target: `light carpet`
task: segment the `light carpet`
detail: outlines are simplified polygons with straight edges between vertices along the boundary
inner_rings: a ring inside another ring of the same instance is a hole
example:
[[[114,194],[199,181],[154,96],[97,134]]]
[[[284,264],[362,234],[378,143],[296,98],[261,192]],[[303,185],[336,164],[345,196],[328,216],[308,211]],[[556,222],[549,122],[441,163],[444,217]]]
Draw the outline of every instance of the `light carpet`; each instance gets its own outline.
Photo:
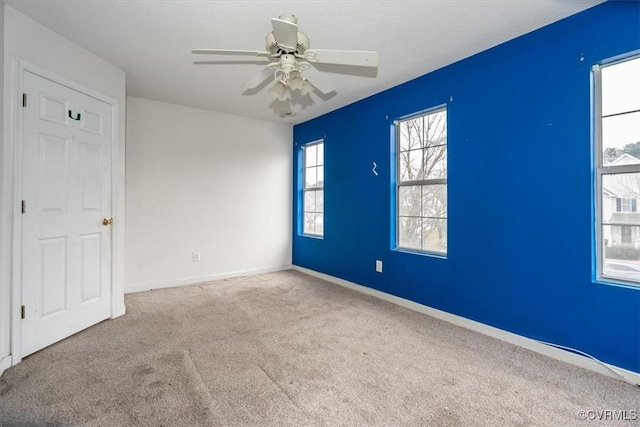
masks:
[[[626,411],[627,418],[640,409],[640,388],[629,385],[329,283],[293,270],[191,286],[126,295],[127,314],[117,319],[106,321],[36,353],[6,371],[0,379],[0,426],[73,425],[102,426],[540,426],[637,425],[638,421],[581,421],[580,411]]]

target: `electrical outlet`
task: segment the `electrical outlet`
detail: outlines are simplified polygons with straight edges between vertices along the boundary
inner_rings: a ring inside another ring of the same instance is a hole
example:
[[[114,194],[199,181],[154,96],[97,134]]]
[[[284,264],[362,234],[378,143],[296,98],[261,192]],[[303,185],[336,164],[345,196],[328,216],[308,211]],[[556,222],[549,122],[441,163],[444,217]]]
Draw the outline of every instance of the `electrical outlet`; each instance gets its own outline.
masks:
[[[382,260],[376,260],[375,268],[377,273],[382,273],[383,269],[383,264]]]
[[[193,262],[200,262],[201,258],[201,256],[200,252],[193,252],[192,256]]]

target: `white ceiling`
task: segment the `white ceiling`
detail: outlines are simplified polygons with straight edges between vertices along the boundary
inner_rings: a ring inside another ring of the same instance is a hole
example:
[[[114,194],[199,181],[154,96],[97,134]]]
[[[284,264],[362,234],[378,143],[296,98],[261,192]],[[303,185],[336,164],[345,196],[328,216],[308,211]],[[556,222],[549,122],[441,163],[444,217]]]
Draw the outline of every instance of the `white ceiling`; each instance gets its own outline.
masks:
[[[377,93],[598,4],[604,0],[508,0],[332,1],[96,0],[4,0],[7,4],[126,71],[128,95],[199,108],[263,119],[297,124]],[[189,50],[196,48],[213,48],[263,50],[265,37],[271,30],[270,19],[291,12],[297,16],[299,28],[309,36],[311,47],[324,49],[375,50],[380,54],[377,72],[360,74],[352,69],[349,74],[339,74],[340,67],[325,67],[338,88],[334,96],[323,100],[314,94],[306,105],[293,105],[295,116],[283,120],[275,113],[281,108],[264,89],[254,96],[243,95],[240,86],[260,70],[262,66],[253,64],[193,65],[193,61],[206,59],[235,60],[239,57],[207,57],[192,55]]]

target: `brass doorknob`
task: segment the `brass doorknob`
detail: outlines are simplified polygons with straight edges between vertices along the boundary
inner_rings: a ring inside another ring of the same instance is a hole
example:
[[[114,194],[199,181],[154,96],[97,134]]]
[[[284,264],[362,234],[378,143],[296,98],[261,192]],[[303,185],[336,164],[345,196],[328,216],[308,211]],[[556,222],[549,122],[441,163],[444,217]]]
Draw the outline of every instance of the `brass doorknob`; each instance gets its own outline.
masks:
[[[113,223],[113,219],[111,218],[104,218],[102,222],[103,225],[108,226],[106,225],[111,225]]]

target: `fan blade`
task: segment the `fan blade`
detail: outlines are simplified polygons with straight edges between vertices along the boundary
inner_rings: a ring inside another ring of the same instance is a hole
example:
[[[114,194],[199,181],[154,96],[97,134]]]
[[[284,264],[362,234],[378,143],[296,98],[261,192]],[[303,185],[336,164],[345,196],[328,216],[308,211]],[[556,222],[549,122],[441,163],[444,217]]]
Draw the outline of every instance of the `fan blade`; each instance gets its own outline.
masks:
[[[304,62],[300,62],[301,70],[302,70],[301,75],[312,85],[319,91],[324,94],[332,93],[336,88],[334,82],[330,79],[326,77],[319,71],[308,63]]]
[[[195,49],[191,51],[194,54],[204,54],[227,55],[235,55],[258,56],[270,56],[271,54],[266,51],[261,51],[239,50],[215,49]]]
[[[265,65],[269,63],[261,59],[255,59],[253,60],[216,60],[198,61],[194,61],[193,64],[198,65],[207,65],[224,64],[237,65],[246,64]]]
[[[273,78],[274,76],[274,67],[278,65],[278,63],[271,63],[266,67],[254,76],[247,82],[240,87],[244,90],[254,89],[259,86],[270,77]]]
[[[287,49],[295,50],[297,48],[298,36],[298,28],[297,24],[286,21],[281,19],[273,18],[272,23],[274,37],[278,46]]]
[[[378,54],[374,51],[353,51],[333,50],[311,49],[307,49],[304,53],[303,57],[310,62],[314,62],[330,64],[371,67],[377,67],[378,63]]]

